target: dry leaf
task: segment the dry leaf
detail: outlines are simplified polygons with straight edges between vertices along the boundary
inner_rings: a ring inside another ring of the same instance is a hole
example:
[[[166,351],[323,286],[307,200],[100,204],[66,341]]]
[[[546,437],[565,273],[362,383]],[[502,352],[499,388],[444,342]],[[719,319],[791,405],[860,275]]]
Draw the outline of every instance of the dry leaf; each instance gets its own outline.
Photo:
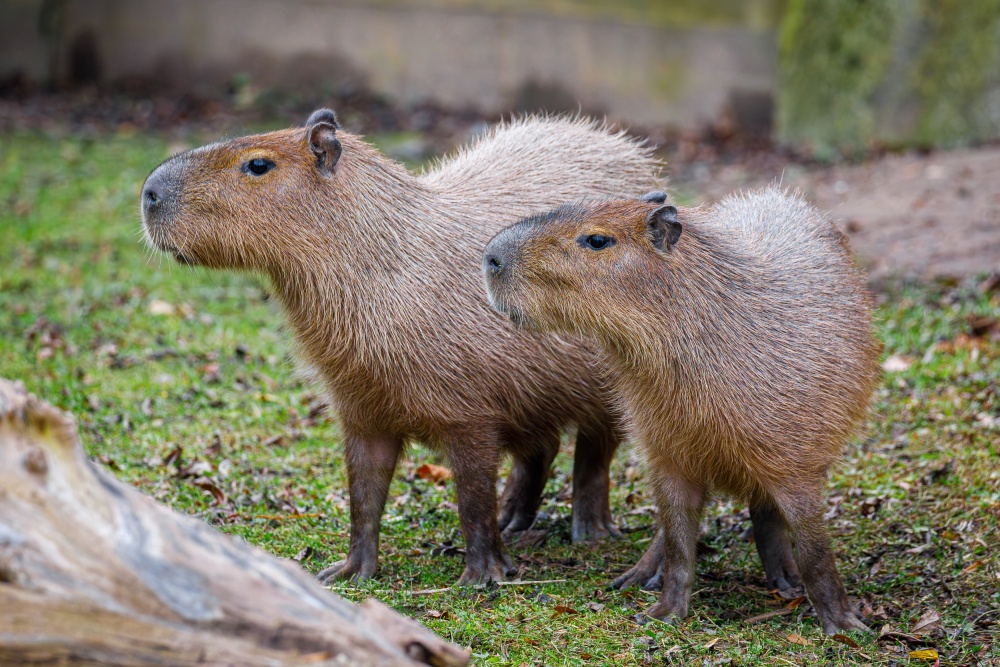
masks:
[[[984,562],[981,560],[977,560],[963,569],[962,572],[964,574],[969,573],[983,566]]]
[[[938,612],[934,610],[928,610],[921,616],[911,629],[910,632],[915,635],[927,634],[932,631],[941,627],[941,618]]]
[[[930,661],[936,661],[939,659],[939,655],[937,651],[933,649],[923,649],[919,650],[911,651],[908,654],[911,659]]]
[[[149,303],[148,312],[153,315],[164,316],[174,315],[176,311],[175,307],[171,304],[162,300],[154,299]]]
[[[703,646],[703,649],[710,649],[718,642],[720,638],[716,637],[718,638],[714,638],[708,642]]]
[[[588,607],[591,611],[599,613],[603,611],[607,606],[603,603],[593,602],[589,602]]]
[[[443,612],[438,610],[427,610],[425,613],[426,616],[437,619],[443,618],[447,616],[447,612]]]
[[[415,470],[416,475],[420,478],[435,483],[440,483],[451,478],[452,474],[448,468],[430,463],[424,463]]]
[[[846,645],[852,648],[856,649],[860,649],[860,644],[850,637],[839,633],[835,634],[831,637],[833,640]]]
[[[553,615],[549,618],[555,618],[562,614],[570,614],[574,615],[579,613],[573,608],[563,605],[555,605]]]
[[[908,370],[912,364],[912,361],[900,355],[891,355],[882,364],[884,372],[902,372]]]
[[[797,608],[806,601],[806,596],[800,596],[795,598],[790,601],[785,605],[785,609],[793,610]]]
[[[810,641],[804,637],[798,634],[793,633],[788,635],[786,639],[791,643],[803,646],[807,646],[812,645]]]

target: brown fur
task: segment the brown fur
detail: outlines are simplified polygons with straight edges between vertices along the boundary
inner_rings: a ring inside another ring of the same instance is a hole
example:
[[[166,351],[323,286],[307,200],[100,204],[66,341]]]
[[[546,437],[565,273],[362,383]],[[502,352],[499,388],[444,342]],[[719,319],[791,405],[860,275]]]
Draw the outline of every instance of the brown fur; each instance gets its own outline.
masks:
[[[687,613],[699,517],[707,492],[717,488],[749,502],[759,549],[771,587],[793,588],[801,575],[826,631],[864,627],[851,608],[836,570],[823,522],[822,492],[828,471],[867,410],[877,379],[879,346],[873,336],[870,297],[842,236],[829,220],[798,197],[769,189],[729,198],[714,206],[673,211],[654,201],[618,201],[564,208],[505,229],[486,248],[484,271],[493,305],[527,327],[593,336],[610,352],[614,377],[633,431],[647,458],[660,508],[661,532],[639,564],[615,583],[663,585],[662,597],[647,613],[658,618]],[[674,215],[683,229],[674,244],[654,245],[656,225]],[[617,242],[596,251],[585,244],[590,234],[613,238]],[[797,544],[797,568],[786,526]]]
[[[574,487],[574,540],[616,534],[608,505],[608,464],[619,440],[616,418],[610,414],[608,393],[594,377],[595,350],[574,340],[518,331],[490,309],[480,288],[479,257],[485,242],[508,221],[551,207],[566,198],[620,192],[637,179],[651,182],[660,167],[647,148],[584,120],[533,117],[503,125],[425,174],[415,176],[359,138],[341,130],[331,111],[318,111],[305,127],[242,138],[197,149],[168,160],[148,177],[144,190],[144,223],[150,242],[187,263],[257,272],[267,277],[291,324],[300,356],[325,384],[342,424],[351,497],[351,540],[348,558],[322,572],[320,578],[369,577],[376,569],[380,517],[401,447],[412,439],[442,448],[450,457],[468,554],[462,583],[501,578],[513,568],[497,528],[524,529],[532,522],[562,429],[578,424]],[[501,502],[500,525],[497,521],[496,472],[503,451],[513,453],[514,468]],[[271,161],[273,169],[259,176],[247,172],[255,158]]]

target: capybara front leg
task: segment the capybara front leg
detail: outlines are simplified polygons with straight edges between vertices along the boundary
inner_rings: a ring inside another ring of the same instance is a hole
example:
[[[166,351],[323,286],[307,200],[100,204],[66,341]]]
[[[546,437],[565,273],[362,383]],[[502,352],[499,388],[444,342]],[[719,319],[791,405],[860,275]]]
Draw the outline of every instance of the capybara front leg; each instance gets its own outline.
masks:
[[[696,550],[699,532],[699,521],[706,493],[705,488],[678,475],[671,474],[660,480],[658,491],[659,516],[663,538],[663,556],[662,589],[659,601],[644,612],[647,616],[658,619],[683,618],[687,613],[696,560]]]
[[[768,589],[772,590],[776,589],[783,594],[788,595],[795,593],[801,594],[801,581],[787,527],[781,514],[769,499],[750,503],[750,514],[752,521],[756,548],[764,567]]]
[[[620,531],[612,518],[609,501],[610,483],[609,479],[610,465],[621,438],[620,434],[611,422],[611,416],[606,416],[603,421],[581,425],[577,435],[574,455],[572,539],[576,542],[612,537],[621,537]]]
[[[816,610],[824,632],[831,635],[843,630],[869,630],[858,616],[850,602],[838,573],[823,518],[823,505],[821,492],[817,489],[799,492],[795,496],[787,495],[778,499],[778,504],[792,533],[796,546],[798,569],[804,582],[808,596]]]
[[[457,495],[459,516],[466,543],[466,567],[459,580],[459,585],[481,584],[490,581],[502,581],[516,572],[516,567],[504,548],[497,522],[496,478],[500,455],[499,441],[494,433],[483,437],[459,437],[446,442],[453,473]]]
[[[535,520],[552,463],[558,452],[560,441],[560,434],[556,431],[545,431],[511,446],[513,462],[511,471],[500,499],[499,528],[506,534],[527,530]]]
[[[351,526],[349,551],[346,560],[340,561],[321,571],[316,577],[326,586],[338,580],[351,579],[368,579],[377,572],[380,523],[388,491],[402,445],[401,438],[386,435],[362,437],[345,426],[344,447],[350,494],[350,510]]]

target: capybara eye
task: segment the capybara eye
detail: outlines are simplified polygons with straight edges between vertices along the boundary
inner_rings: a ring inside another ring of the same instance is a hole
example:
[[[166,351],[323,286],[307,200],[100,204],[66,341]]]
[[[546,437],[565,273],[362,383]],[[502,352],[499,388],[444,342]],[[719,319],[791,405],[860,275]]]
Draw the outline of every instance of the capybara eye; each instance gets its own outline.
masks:
[[[600,250],[612,246],[617,242],[615,238],[602,235],[587,235],[579,238],[578,243],[582,246],[595,250]]]
[[[249,161],[244,165],[242,171],[250,173],[254,175],[262,175],[273,168],[275,165],[273,161],[261,158],[256,158]]]

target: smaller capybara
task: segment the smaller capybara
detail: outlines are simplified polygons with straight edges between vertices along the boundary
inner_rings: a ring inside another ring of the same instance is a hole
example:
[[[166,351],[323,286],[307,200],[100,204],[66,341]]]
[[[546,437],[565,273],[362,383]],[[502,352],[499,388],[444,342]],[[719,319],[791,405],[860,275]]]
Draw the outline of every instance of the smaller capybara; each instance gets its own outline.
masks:
[[[829,468],[866,413],[876,382],[880,347],[873,334],[872,304],[861,273],[855,268],[845,239],[828,218],[797,196],[772,188],[727,198],[713,206],[681,209],[665,204],[664,193],[651,193],[640,200],[616,200],[563,208],[524,220],[500,232],[485,248],[483,270],[491,305],[527,329],[581,334],[595,338],[611,356],[611,372],[633,433],[646,456],[659,509],[660,532],[638,564],[614,582],[616,586],[662,586],[661,598],[646,613],[653,618],[683,617],[688,609],[700,515],[708,492],[719,489],[748,502],[758,549],[770,586],[788,590],[803,582],[825,632],[864,628],[840,581],[824,522],[823,490]]]
[[[620,438],[619,417],[597,368],[600,354],[593,342],[517,330],[489,307],[481,291],[481,247],[509,221],[546,210],[581,192],[600,197],[625,192],[638,180],[656,184],[660,164],[646,145],[585,119],[529,117],[501,124],[421,174],[413,174],[340,125],[333,111],[320,108],[300,127],[223,141],[174,156],[149,174],[142,191],[142,214],[148,242],[186,264],[246,271],[263,277],[287,317],[299,357],[324,385],[341,426],[350,495],[350,545],[347,557],[319,573],[323,581],[372,577],[377,569],[381,519],[396,463],[406,443],[417,441],[446,452],[453,472],[459,516],[466,542],[466,566],[459,583],[500,580],[517,569],[504,547],[500,530],[523,530],[532,524],[562,432],[575,426],[572,538],[577,541],[618,534],[608,505],[609,465]],[[513,467],[499,504],[496,492],[497,468],[504,452],[512,454]]]

